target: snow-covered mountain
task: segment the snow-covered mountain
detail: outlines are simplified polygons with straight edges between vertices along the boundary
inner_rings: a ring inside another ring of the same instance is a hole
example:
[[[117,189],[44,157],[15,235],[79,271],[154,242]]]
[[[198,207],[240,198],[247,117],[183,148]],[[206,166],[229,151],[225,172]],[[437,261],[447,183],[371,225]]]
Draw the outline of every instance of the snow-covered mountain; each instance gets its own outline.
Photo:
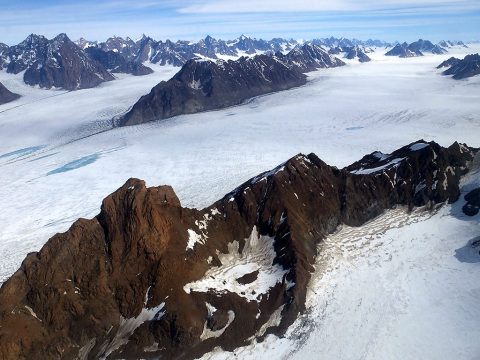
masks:
[[[0,43],[0,70],[5,67],[8,72],[16,74],[25,71],[25,83],[32,85],[38,85],[44,88],[57,87],[73,90],[95,86],[103,82],[114,79],[110,72],[120,72],[138,75],[143,75],[149,72],[142,64],[146,62],[162,65],[182,66],[191,59],[198,57],[213,59],[237,59],[242,56],[253,56],[259,54],[280,54],[293,56],[292,51],[306,45],[317,47],[332,54],[342,54],[346,58],[366,62],[370,59],[366,53],[370,51],[367,47],[389,47],[391,44],[378,40],[370,40],[365,41],[335,37],[315,39],[306,42],[290,39],[276,38],[269,40],[258,39],[243,35],[233,40],[222,40],[208,36],[196,42],[163,40],[158,41],[146,35],[137,40],[115,36],[103,42],[91,41],[81,38],[75,42],[77,49],[66,35],[62,34],[51,40],[39,35],[32,34],[20,44],[10,47]],[[420,56],[425,52],[444,54],[445,49],[428,41],[420,40],[411,44],[398,44],[386,54],[403,57]],[[302,67],[314,69],[321,67],[311,62],[310,66],[303,63]],[[456,46],[464,43],[450,41],[447,45]],[[323,61],[317,57],[315,61],[319,64]]]
[[[42,36],[32,34],[19,44],[8,49],[8,60],[7,72],[16,74],[25,71],[23,77],[26,84],[31,85],[38,85],[43,88],[50,88],[54,87],[72,90],[94,87],[103,82],[115,79],[103,66],[87,57],[85,53],[68,38],[66,34],[61,34],[50,40]]]
[[[307,44],[294,46],[296,47],[284,56],[282,53],[277,53],[276,56],[283,60],[291,67],[295,68],[299,71],[304,72],[308,72],[323,68],[329,68],[343,66],[346,64],[339,59],[331,55],[321,47],[313,44],[305,43]]]
[[[448,52],[447,50],[438,45],[434,45],[431,41],[420,39],[418,41],[407,44],[405,41],[404,43],[395,45],[395,47],[388,51],[385,55],[388,56],[396,56],[404,58],[409,57],[423,56],[424,53],[428,53],[440,55]]]
[[[92,219],[77,220],[67,232],[53,236],[40,251],[28,255],[20,268],[0,289],[0,357],[7,359],[25,358],[66,359],[132,359],[158,357],[192,359],[218,348],[233,349],[255,341],[262,341],[270,334],[282,334],[305,312],[307,295],[316,260],[322,253],[321,242],[340,226],[360,226],[395,206],[403,205],[410,209],[421,206],[431,210],[445,201],[454,202],[460,197],[459,184],[477,150],[455,143],[446,149],[433,142],[418,141],[389,154],[376,152],[341,170],[328,165],[313,154],[307,156],[300,154],[271,170],[254,177],[211,205],[201,210],[182,207],[171,186],[146,187],[144,180],[131,179],[103,201],[99,214]]]
[[[449,48],[457,46],[463,47],[464,48],[468,48],[468,46],[462,41],[457,41],[443,40],[439,42],[438,45],[443,48]]]

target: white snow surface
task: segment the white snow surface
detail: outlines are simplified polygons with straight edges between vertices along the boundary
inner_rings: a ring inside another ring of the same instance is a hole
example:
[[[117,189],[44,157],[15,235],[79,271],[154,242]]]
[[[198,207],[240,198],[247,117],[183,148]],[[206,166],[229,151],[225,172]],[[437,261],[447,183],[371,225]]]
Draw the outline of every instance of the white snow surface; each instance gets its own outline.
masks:
[[[181,116],[165,121],[109,130],[111,117],[122,113],[160,81],[170,78],[179,68],[153,66],[155,73],[141,77],[118,75],[118,79],[95,88],[69,92],[28,87],[21,82],[22,74],[12,75],[0,70],[0,82],[23,97],[0,107],[0,199],[2,206],[0,221],[0,283],[12,274],[29,252],[38,250],[54,233],[66,231],[78,217],[94,217],[99,211],[102,199],[132,177],[144,179],[148,185],[171,184],[185,206],[201,208],[211,203],[250,178],[271,169],[298,153],[314,152],[329,164],[343,167],[376,150],[389,154],[399,147],[422,138],[446,146],[457,140],[480,148],[480,75],[460,82],[444,76],[434,67],[451,56],[461,57],[480,50],[480,45],[470,45],[470,49],[455,49],[447,54],[405,59],[384,56],[384,49],[369,54],[373,61],[364,64],[350,63],[344,67],[320,70],[309,74],[309,82],[303,87],[256,98],[243,105],[217,111]],[[359,230],[344,228],[330,240],[326,264],[321,262],[310,289],[318,294],[309,298],[309,316],[301,318],[283,340],[270,335],[263,343],[240,349],[236,352],[240,358],[289,357],[291,348],[301,347],[295,358],[342,359],[475,359],[480,357],[479,328],[479,263],[460,262],[454,252],[478,235],[478,216],[469,220],[459,215],[461,203],[443,208],[428,219],[393,211]],[[388,230],[390,217],[411,224]],[[216,351],[213,358],[228,358],[233,354]],[[307,319],[317,319],[310,326]],[[324,277],[321,266],[328,270]]]
[[[109,342],[103,344],[99,355],[102,360],[107,358],[113,352],[122,346],[128,343],[129,338],[135,331],[139,327],[145,322],[160,319],[165,313],[164,309],[165,303],[162,303],[157,306],[150,308],[143,308],[138,316],[126,319],[121,317],[118,330],[117,331],[114,338]]]

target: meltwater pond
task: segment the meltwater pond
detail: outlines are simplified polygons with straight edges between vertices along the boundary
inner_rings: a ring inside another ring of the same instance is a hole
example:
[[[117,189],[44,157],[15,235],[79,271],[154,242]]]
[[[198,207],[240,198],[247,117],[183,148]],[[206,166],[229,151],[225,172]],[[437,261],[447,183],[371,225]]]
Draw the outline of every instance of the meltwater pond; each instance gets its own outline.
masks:
[[[93,163],[97,160],[99,159],[100,155],[98,154],[92,154],[70,162],[60,167],[48,172],[47,176],[66,172],[74,170],[88,165]]]

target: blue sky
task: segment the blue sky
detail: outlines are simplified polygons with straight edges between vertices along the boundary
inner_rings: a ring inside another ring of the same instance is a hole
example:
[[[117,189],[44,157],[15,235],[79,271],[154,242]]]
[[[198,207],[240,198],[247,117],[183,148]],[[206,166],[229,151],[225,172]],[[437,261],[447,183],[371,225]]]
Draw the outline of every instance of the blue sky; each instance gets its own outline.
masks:
[[[196,40],[209,34],[215,37],[232,38],[244,34],[262,38],[287,37],[307,39],[330,36],[356,37],[360,39],[377,38],[389,41],[411,41],[421,38],[437,41],[443,39],[480,40],[480,0],[296,0],[107,0],[103,1],[85,0],[81,1],[37,0],[0,0],[0,41],[9,44],[18,43],[31,33],[42,34],[50,38],[61,32],[66,32],[73,40],[82,37],[93,40],[104,40],[111,35],[139,37],[144,33],[158,39],[181,39]]]

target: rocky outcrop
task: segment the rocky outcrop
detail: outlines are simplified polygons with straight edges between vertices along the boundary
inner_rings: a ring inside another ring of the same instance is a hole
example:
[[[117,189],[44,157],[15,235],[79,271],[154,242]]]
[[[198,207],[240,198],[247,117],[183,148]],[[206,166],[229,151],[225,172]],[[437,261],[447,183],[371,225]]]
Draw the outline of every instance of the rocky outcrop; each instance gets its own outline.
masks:
[[[165,186],[147,188],[142,180],[131,179],[103,201],[99,215],[90,220],[80,219],[65,233],[54,235],[39,252],[29,254],[19,269],[0,289],[0,359],[129,359],[148,358],[193,359],[218,346],[230,350],[271,333],[282,334],[305,308],[306,292],[321,241],[341,224],[358,226],[397,205],[431,207],[446,201],[454,202],[459,196],[459,180],[476,151],[458,142],[447,148],[421,141],[400,149],[391,154],[373,153],[342,170],[327,165],[313,154],[296,156],[281,165],[246,182],[209,207],[201,210],[183,208],[171,187]]]
[[[0,105],[2,105],[8,103],[17,99],[21,96],[20,95],[13,93],[6,88],[1,82],[0,84]]]
[[[462,209],[465,214],[469,216],[474,216],[478,214],[480,210],[480,188],[476,188],[464,196],[464,198],[466,202]]]
[[[458,80],[468,78],[480,74],[480,56],[477,52],[477,54],[467,55],[464,59],[457,62],[450,67],[450,68],[443,72],[444,75],[453,75],[452,78]]]
[[[126,58],[118,52],[111,50],[105,51],[95,47],[89,47],[85,49],[85,51],[89,58],[99,63],[105,67],[109,72],[114,73],[124,73],[131,74],[137,76],[147,75],[153,73],[152,69],[140,63],[130,60],[126,60]]]
[[[133,125],[155,120],[163,119],[182,114],[187,114],[222,108],[239,104],[248,99],[263,94],[287,89],[305,84],[307,77],[298,71],[287,66],[277,58],[264,55],[260,55],[252,58],[241,58],[236,61],[225,61],[221,60],[213,61],[193,59],[187,62],[173,78],[154,87],[149,94],[144,96],[133,106],[131,110],[118,121],[119,126]]]
[[[31,35],[24,41],[18,45],[9,48],[9,63],[7,69],[8,72],[16,74],[24,70],[24,82],[29,85],[38,85],[43,88],[50,88],[54,87],[72,90],[94,87],[103,82],[115,79],[102,65],[88,58],[82,50],[77,46],[63,33],[51,40],[49,40],[42,36],[35,35]]]

